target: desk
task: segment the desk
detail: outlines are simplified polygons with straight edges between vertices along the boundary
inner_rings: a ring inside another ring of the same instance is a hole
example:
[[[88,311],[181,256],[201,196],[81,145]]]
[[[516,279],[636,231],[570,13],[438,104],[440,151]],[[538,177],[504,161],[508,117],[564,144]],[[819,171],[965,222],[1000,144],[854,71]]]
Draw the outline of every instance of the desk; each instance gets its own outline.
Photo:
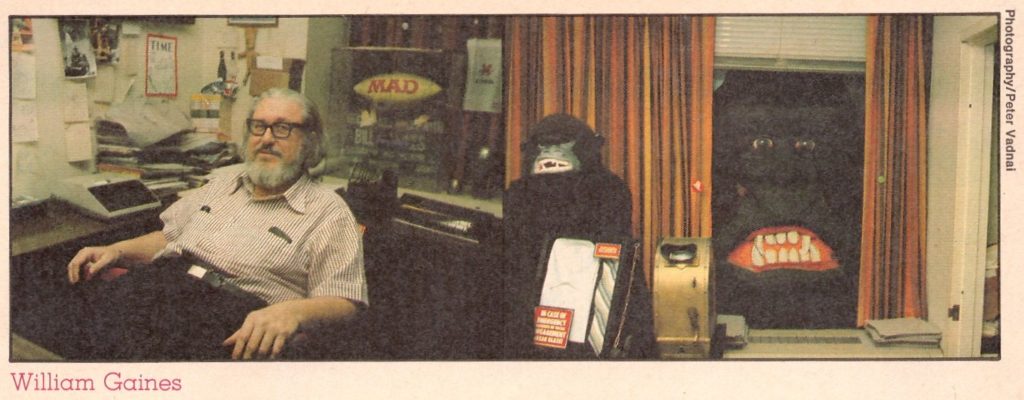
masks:
[[[11,352],[10,359],[13,361],[61,361],[63,358],[36,344],[24,338],[17,334],[11,333]]]
[[[492,296],[500,287],[494,271],[500,264],[499,249],[448,243],[439,238],[425,237],[407,227],[389,223],[383,230],[382,246],[375,246],[372,233],[366,240],[367,279],[376,285],[371,291],[373,309],[379,317],[371,332],[374,344],[379,344],[381,358],[414,359],[461,359],[477,357],[494,358],[499,346],[492,344],[500,330],[490,310],[498,309],[500,297]],[[66,262],[83,246],[107,244],[159,229],[161,225],[156,210],[106,222],[84,215],[64,203],[50,202],[43,218],[12,222],[11,299],[11,329],[21,343],[29,344],[68,359],[76,359],[75,350],[56,339],[63,333],[46,331],[49,319],[61,317],[60,300],[74,289],[66,281]],[[501,203],[444,194],[432,194],[400,190],[436,200],[452,203],[501,216]],[[412,239],[429,243],[426,248],[437,250],[422,257],[406,252]],[[346,182],[336,178],[326,178],[320,183],[333,190]],[[38,351],[28,351],[24,357],[42,357]],[[380,329],[388,329],[389,334],[382,334]],[[58,306],[42,306],[46,302]]]
[[[50,200],[45,204],[45,212],[39,217],[11,222],[10,297],[12,349],[11,358],[15,359],[14,351],[20,349],[17,360],[52,360],[52,356],[72,354],[73,349],[61,348],[62,343],[48,328],[47,319],[61,318],[59,299],[65,298],[72,289],[66,278],[66,264],[81,247],[107,244],[160,229],[162,225],[159,219],[157,210],[151,210],[112,220],[106,221],[85,215],[66,203]]]
[[[502,198],[488,199],[480,199],[464,194],[453,194],[433,192],[429,192],[399,187],[397,195],[400,197],[405,194],[410,194],[436,201],[466,208],[473,210],[487,212],[499,218],[502,217]],[[323,187],[333,191],[348,186],[348,179],[329,175],[319,176],[318,184]],[[197,189],[191,189],[183,191],[177,193],[179,197],[185,197]]]
[[[42,218],[34,218],[29,220],[11,221],[11,257],[16,257],[29,253],[82,240],[95,239],[110,236],[124,236],[117,233],[128,231],[137,231],[139,227],[160,229],[157,211],[151,210],[109,221],[105,221],[85,215],[66,203],[50,199],[45,206],[46,212]]]

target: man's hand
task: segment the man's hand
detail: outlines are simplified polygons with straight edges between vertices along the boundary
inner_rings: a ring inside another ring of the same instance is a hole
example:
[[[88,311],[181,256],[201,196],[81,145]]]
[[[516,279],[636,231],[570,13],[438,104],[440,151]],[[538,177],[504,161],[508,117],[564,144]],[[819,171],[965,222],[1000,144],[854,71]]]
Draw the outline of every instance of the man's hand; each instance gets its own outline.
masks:
[[[154,231],[143,235],[106,246],[98,247],[86,247],[79,251],[68,264],[68,279],[73,284],[83,280],[87,280],[112,264],[116,263],[123,264],[149,263],[155,255],[167,245],[167,241],[162,231]]]
[[[111,246],[104,246],[102,247],[86,247],[80,250],[72,260],[68,263],[68,279],[73,284],[83,280],[87,280],[94,276],[108,266],[118,261],[121,257],[121,251]]]
[[[356,305],[349,300],[341,297],[326,296],[285,301],[249,313],[241,328],[223,342],[223,346],[233,346],[232,359],[275,358],[283,351],[285,345],[300,328],[316,330],[324,324],[347,321],[355,317],[358,311]]]
[[[282,351],[286,343],[298,329],[300,325],[300,319],[294,310],[290,310],[290,302],[285,302],[266,307],[249,313],[241,328],[223,342],[224,346],[233,346],[232,359],[244,359],[248,360],[254,357],[261,358],[276,358]]]

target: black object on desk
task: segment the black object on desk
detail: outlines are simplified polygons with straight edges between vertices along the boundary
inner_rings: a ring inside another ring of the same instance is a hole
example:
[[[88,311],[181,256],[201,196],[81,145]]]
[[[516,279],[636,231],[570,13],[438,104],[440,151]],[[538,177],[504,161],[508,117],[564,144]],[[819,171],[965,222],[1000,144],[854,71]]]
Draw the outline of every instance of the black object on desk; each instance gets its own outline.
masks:
[[[55,183],[53,189],[55,197],[62,199],[88,213],[106,219],[127,216],[142,211],[159,208],[162,202],[139,180],[115,174],[96,174],[63,179]]]
[[[82,247],[108,244],[158,230],[162,227],[157,210],[150,210],[111,220],[103,220],[88,216],[68,204],[53,200],[47,200],[42,203],[42,212],[30,220],[12,220],[11,228],[10,290],[11,332],[37,345],[61,356],[73,356],[75,349],[67,348],[59,336],[66,333],[49,331],[48,319],[61,318],[64,310],[61,306],[77,288],[67,282],[67,263]]]
[[[401,205],[385,231],[373,240],[367,239],[368,258],[372,258],[379,290],[399,296],[372,296],[385,311],[382,325],[390,335],[385,347],[391,357],[406,359],[494,359],[500,355],[503,324],[500,311],[501,269],[500,220],[489,214],[406,195],[401,198]]]
[[[44,217],[46,212],[46,199],[12,199],[12,202],[10,212],[10,218],[12,223],[15,223],[32,220]]]
[[[370,304],[364,319],[367,340],[372,351],[368,358],[381,359],[448,360],[459,359],[496,359],[500,354],[502,325],[500,309],[500,292],[501,238],[500,220],[493,215],[407,194],[398,199],[385,199],[380,191],[353,191],[351,186],[345,197],[359,221],[366,225],[364,249]],[[360,198],[359,193],[371,195],[376,201]]]

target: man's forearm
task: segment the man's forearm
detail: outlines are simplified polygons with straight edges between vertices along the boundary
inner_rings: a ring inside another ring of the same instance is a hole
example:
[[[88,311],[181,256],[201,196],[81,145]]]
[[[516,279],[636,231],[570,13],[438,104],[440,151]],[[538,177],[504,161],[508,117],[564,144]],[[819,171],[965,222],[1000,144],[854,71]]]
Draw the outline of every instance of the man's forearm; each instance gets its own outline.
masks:
[[[357,308],[350,300],[340,297],[318,297],[294,300],[277,304],[283,307],[287,307],[290,313],[294,313],[299,320],[300,326],[304,329],[308,329],[320,325],[351,320],[357,313]]]
[[[167,240],[161,231],[156,231],[130,239],[115,243],[109,246],[119,252],[118,260],[123,263],[140,264],[148,264],[156,254],[164,248],[167,244]]]

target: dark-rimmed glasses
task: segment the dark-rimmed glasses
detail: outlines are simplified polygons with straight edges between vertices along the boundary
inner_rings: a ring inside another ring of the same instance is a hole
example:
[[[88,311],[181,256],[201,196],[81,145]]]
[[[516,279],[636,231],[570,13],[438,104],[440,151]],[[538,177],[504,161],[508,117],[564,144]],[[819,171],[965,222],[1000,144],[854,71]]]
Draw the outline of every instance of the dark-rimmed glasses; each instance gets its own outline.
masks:
[[[252,119],[246,119],[246,125],[249,133],[254,136],[262,136],[269,127],[273,137],[279,139],[286,139],[290,136],[293,129],[298,128],[304,128],[305,124],[300,124],[281,122],[270,124],[264,121]]]

